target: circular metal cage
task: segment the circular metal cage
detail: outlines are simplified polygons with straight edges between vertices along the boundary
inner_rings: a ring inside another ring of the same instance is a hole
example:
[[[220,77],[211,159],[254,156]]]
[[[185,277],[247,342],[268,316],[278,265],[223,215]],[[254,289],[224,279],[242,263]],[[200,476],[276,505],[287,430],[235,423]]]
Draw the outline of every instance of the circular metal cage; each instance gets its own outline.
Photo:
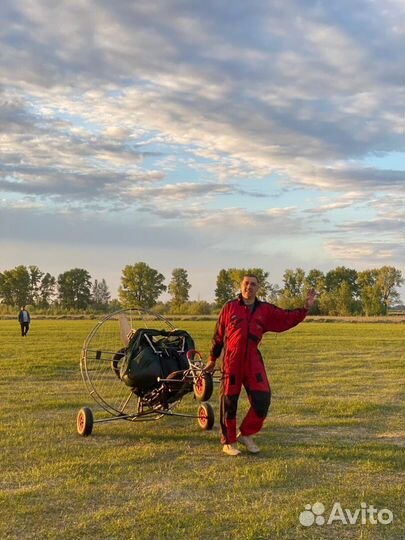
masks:
[[[170,331],[176,328],[162,316],[142,308],[129,308],[119,310],[107,316],[99,322],[85,340],[82,351],[80,363],[82,378],[90,395],[98,404],[112,416],[136,415],[139,411],[139,400],[132,390],[122,382],[119,375],[120,363],[124,356],[124,352],[131,336],[137,329],[144,328]]]

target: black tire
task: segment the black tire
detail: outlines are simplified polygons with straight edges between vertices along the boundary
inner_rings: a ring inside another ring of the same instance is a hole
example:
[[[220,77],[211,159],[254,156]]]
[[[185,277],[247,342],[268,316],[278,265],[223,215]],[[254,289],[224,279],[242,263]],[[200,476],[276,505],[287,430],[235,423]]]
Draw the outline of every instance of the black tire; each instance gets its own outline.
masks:
[[[210,430],[213,428],[215,420],[214,410],[210,403],[206,402],[200,404],[198,410],[198,424],[202,430]]]
[[[115,354],[111,362],[111,367],[116,376],[120,379],[121,379],[120,372],[121,364],[123,359],[124,359],[126,351],[126,348],[122,348]]]
[[[89,436],[92,432],[94,420],[93,422],[93,414],[90,408],[84,407],[79,410],[76,421],[77,429],[79,435],[84,436]]]
[[[213,391],[213,378],[211,373],[202,372],[197,378],[196,382],[194,383],[193,387],[195,398],[199,401],[204,402],[209,400],[212,395]]]

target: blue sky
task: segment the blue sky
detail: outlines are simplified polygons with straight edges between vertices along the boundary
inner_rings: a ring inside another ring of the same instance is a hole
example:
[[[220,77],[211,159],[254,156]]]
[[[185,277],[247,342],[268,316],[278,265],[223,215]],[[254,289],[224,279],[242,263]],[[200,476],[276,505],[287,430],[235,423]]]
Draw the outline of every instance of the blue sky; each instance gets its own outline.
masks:
[[[95,280],[105,278],[115,296],[123,266],[143,260],[169,277],[173,268],[184,267],[189,271],[192,298],[213,299],[216,277],[220,268],[259,266],[270,272],[270,282],[281,284],[285,268],[317,268],[326,271],[342,264],[359,270],[387,265],[403,268],[403,182],[404,178],[403,123],[404,100],[403,53],[405,3],[398,0],[325,2],[321,1],[218,2],[154,1],[143,2],[74,0],[69,2],[5,0],[1,3],[0,51],[1,93],[0,232],[1,270],[20,264],[33,264],[56,275],[75,266],[87,268]]]

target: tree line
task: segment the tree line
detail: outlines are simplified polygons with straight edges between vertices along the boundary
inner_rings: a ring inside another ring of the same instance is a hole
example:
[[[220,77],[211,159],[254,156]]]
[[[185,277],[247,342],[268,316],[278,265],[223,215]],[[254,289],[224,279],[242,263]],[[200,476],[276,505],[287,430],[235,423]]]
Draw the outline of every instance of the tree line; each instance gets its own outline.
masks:
[[[89,307],[107,306],[111,300],[111,296],[105,278],[100,281],[96,280],[92,283],[90,274],[86,269],[75,268],[62,273],[56,278],[49,273],[41,271],[38,266],[32,265],[28,266],[20,265],[0,273],[0,302],[11,307],[29,305],[41,308],[47,308],[51,306],[59,306],[69,309],[85,309]]]
[[[269,274],[262,269],[257,268],[247,269],[232,268],[227,270],[223,269],[218,274],[215,293],[217,302],[220,306],[237,294],[241,280],[246,273],[256,275],[261,283],[261,287],[258,296],[285,309],[293,309],[302,306],[309,288],[315,288],[318,294],[317,300],[309,313],[316,315],[363,315],[370,316],[387,314],[389,308],[401,301],[397,288],[404,283],[401,271],[390,265],[358,272],[354,269],[339,266],[325,273],[317,269],[311,269],[307,274],[302,268],[288,269],[283,273],[283,285],[273,284],[268,281]]]
[[[28,266],[20,265],[12,269],[0,272],[0,303],[12,307],[29,305],[40,308],[58,307],[70,310],[99,310],[104,311],[135,305],[165,313],[209,314],[237,295],[242,278],[245,273],[256,275],[261,285],[259,297],[286,309],[291,309],[302,306],[308,289],[312,287],[318,291],[318,297],[310,313],[316,315],[386,315],[389,308],[401,301],[397,288],[404,283],[401,271],[390,265],[362,271],[340,266],[325,273],[317,269],[312,269],[307,273],[301,268],[284,270],[282,285],[270,283],[268,272],[261,268],[235,268],[221,269],[217,275],[215,293],[215,303],[211,304],[203,300],[189,302],[191,285],[187,270],[183,268],[173,268],[169,284],[165,285],[166,277],[143,261],[122,268],[121,282],[118,292],[118,299],[112,299],[105,279],[93,281],[87,269],[74,268],[59,274],[57,278],[33,265]],[[159,302],[159,298],[166,290],[170,298],[166,303]]]

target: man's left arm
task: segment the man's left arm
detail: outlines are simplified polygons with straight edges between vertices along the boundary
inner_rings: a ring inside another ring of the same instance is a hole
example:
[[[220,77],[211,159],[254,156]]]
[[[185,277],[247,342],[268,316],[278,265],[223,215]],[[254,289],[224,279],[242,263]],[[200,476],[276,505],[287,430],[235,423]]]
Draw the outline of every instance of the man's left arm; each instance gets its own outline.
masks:
[[[316,297],[316,291],[313,289],[309,289],[304,305],[302,308],[287,310],[278,307],[271,304],[267,304],[266,323],[266,331],[282,332],[292,328],[304,320],[309,310],[312,306]]]

